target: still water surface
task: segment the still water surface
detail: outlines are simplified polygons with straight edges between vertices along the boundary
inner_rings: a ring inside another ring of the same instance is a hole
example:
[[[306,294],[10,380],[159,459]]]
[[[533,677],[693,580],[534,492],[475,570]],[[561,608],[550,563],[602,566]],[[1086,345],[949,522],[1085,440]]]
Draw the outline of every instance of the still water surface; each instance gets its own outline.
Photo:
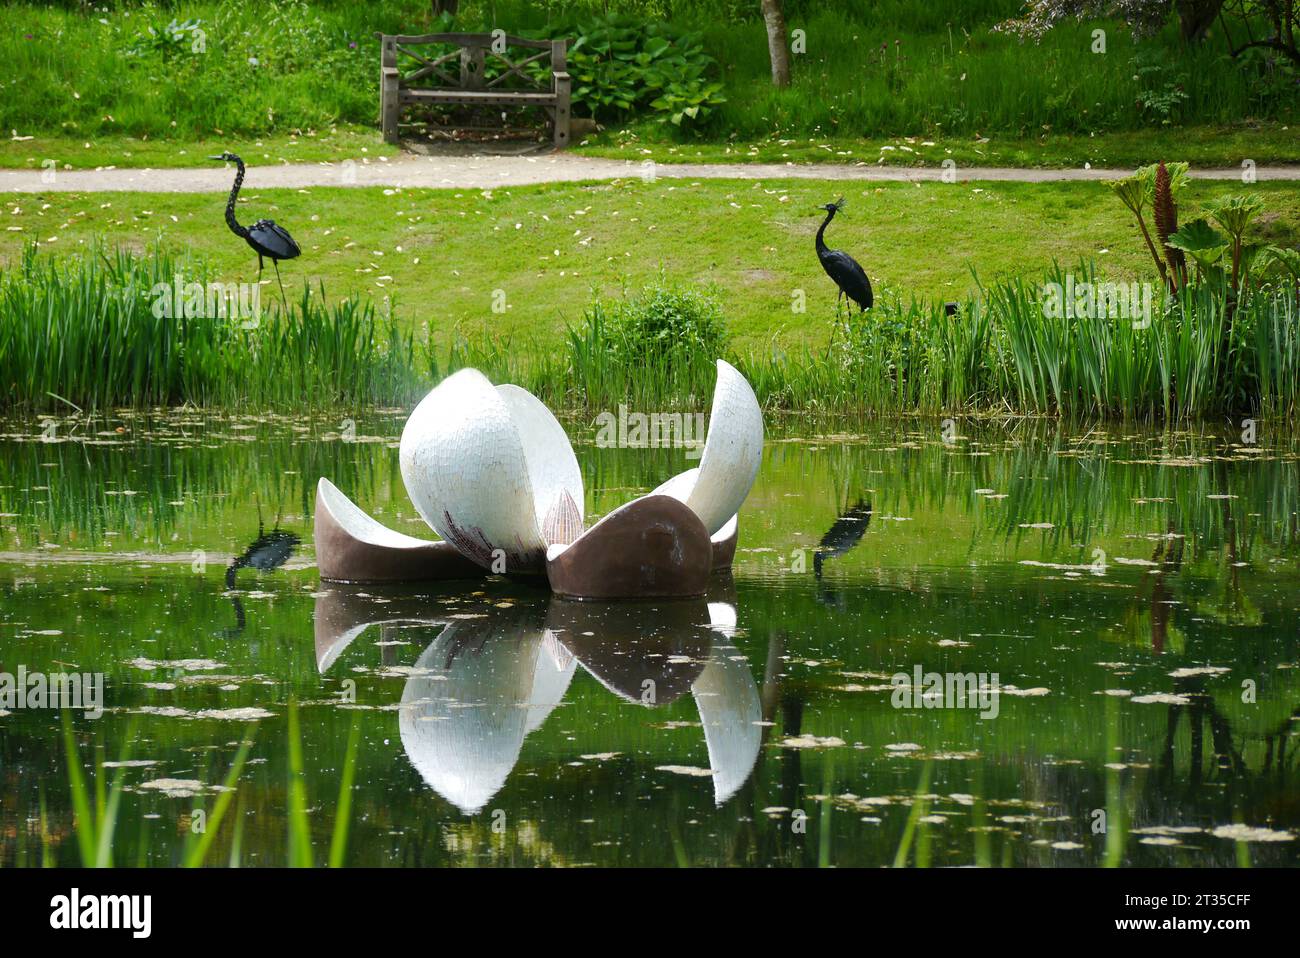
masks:
[[[103,672],[105,715],[12,708],[0,715],[0,865],[80,862],[63,727],[67,718],[87,781],[122,786],[112,845],[114,864],[175,865],[195,843],[196,809],[211,816],[243,737],[255,739],[207,864],[281,865],[289,861],[290,703],[296,711],[314,859],[328,858],[351,729],[359,734],[345,860],[350,865],[1294,865],[1300,858],[1300,565],[1300,444],[1124,427],[1073,433],[1046,422],[963,423],[952,442],[930,421],[813,428],[802,422],[772,423],[762,472],[742,514],[736,568],[702,600],[616,606],[555,601],[542,586],[500,579],[391,588],[324,587],[315,576],[310,530],[315,480],[323,474],[395,529],[426,534],[401,486],[396,449],[401,411],[362,420],[355,439],[335,421],[175,414],[0,426],[0,671]],[[588,493],[587,516],[600,515],[693,464],[682,451],[597,449],[591,424],[570,422]],[[926,693],[927,674],[969,677],[997,693],[967,700]]]

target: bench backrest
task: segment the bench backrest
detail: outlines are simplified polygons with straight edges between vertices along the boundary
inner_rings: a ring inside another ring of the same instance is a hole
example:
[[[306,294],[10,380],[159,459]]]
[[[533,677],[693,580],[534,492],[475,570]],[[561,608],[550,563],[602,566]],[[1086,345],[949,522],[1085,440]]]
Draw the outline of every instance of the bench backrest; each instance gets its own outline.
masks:
[[[535,40],[498,33],[492,34],[449,33],[417,35],[376,35],[381,41],[381,66],[399,69],[401,88],[421,87],[468,90],[552,90],[555,76],[567,72],[566,40]],[[544,73],[531,65],[544,63],[548,67]]]

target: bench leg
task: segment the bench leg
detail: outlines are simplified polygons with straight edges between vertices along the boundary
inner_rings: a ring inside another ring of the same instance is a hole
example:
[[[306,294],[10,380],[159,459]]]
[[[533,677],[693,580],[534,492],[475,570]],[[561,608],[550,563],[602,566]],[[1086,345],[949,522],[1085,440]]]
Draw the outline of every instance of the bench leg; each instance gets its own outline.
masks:
[[[569,81],[565,80],[556,84],[557,101],[554,110],[554,122],[553,127],[554,145],[557,150],[568,146],[570,139],[570,86]]]
[[[398,125],[399,117],[399,106],[398,77],[386,75],[382,77],[381,90],[381,123],[384,141],[396,145],[399,141]]]

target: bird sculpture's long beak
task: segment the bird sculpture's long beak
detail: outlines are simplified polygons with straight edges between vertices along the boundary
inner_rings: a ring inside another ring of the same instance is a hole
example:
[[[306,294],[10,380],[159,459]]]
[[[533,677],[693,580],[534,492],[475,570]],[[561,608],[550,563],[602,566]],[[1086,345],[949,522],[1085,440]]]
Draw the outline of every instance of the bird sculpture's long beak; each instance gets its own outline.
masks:
[[[219,155],[209,156],[208,155],[207,159],[215,161],[224,161],[226,157]]]

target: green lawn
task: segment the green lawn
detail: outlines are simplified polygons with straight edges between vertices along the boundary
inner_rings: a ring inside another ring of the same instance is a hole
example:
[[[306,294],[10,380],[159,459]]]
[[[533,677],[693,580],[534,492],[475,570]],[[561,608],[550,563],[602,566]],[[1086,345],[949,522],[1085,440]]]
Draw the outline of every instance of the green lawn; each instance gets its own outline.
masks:
[[[182,168],[212,166],[207,157],[227,151],[239,152],[251,165],[321,162],[338,162],[343,160],[396,155],[399,149],[384,142],[377,131],[369,128],[348,126],[299,135],[277,134],[257,137],[213,135],[205,139],[178,138],[146,138],[121,135],[96,135],[84,138],[78,137],[41,135],[0,140],[0,168],[19,169],[40,169],[47,160],[54,160],[59,170],[81,170],[103,168]]]
[[[594,295],[611,296],[665,273],[671,280],[715,286],[738,346],[756,348],[775,337],[785,344],[826,340],[836,293],[814,256],[813,237],[822,215],[815,207],[845,193],[848,206],[829,231],[828,241],[860,258],[881,295],[956,298],[973,288],[972,269],[985,281],[1014,272],[1038,278],[1053,259],[1069,264],[1092,257],[1111,278],[1148,277],[1150,262],[1127,212],[1101,183],[1025,184],[841,184],[813,181],[627,181],[479,191],[347,189],[257,190],[255,169],[240,214],[245,222],[270,216],[289,229],[304,249],[302,258],[282,265],[286,285],[322,281],[331,297],[355,291],[394,299],[396,316],[446,339],[457,329],[552,344]],[[222,221],[223,197],[215,194],[53,193],[44,196],[8,194],[0,203],[0,260],[11,262],[26,241],[62,255],[85,247],[96,238],[144,249],[160,236],[168,245],[193,247],[226,283],[254,278],[257,258]],[[1261,239],[1295,246],[1300,219],[1300,183],[1263,183],[1252,186],[1267,202]],[[1239,184],[1194,183],[1188,190],[1184,216],[1207,198],[1245,189]],[[807,313],[794,313],[790,307],[799,290],[806,291]],[[274,274],[267,270],[265,296],[274,294]],[[491,307],[504,294],[504,314]]]
[[[840,136],[775,138],[758,141],[680,143],[664,138],[661,129],[645,123],[628,129],[609,129],[583,139],[578,151],[589,155],[674,162],[845,163],[936,168],[949,158],[960,167],[993,166],[1034,168],[1135,167],[1161,160],[1186,160],[1196,167],[1238,167],[1247,158],[1259,165],[1300,163],[1300,137],[1289,125],[1275,122],[1254,122],[1228,126],[1211,125],[1110,132],[1095,135],[1044,133],[1037,138],[1023,139],[1000,136],[939,137],[918,135],[868,138]]]

